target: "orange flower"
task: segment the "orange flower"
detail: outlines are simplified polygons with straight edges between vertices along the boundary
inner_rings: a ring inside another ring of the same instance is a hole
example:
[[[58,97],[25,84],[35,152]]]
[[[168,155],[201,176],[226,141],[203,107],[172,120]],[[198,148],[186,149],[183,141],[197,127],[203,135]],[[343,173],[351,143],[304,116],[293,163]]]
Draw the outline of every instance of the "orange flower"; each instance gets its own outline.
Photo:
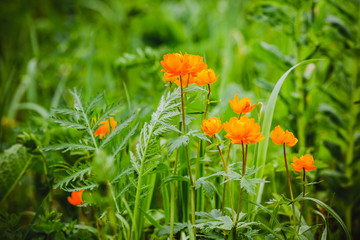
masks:
[[[191,84],[195,83],[195,79],[192,75],[188,74],[180,76],[182,77],[183,86],[188,86],[186,85]],[[178,86],[180,86],[180,78],[179,76],[175,77],[169,77],[169,74],[165,72],[164,75],[164,80],[167,82],[173,82]],[[190,78],[189,83],[188,80],[189,76]]]
[[[212,69],[207,69],[202,71],[201,71],[198,75],[196,82],[197,85],[202,86],[210,84],[215,82],[218,78],[218,75],[216,78],[215,73]]]
[[[109,117],[111,118],[109,120],[105,120],[101,122],[97,125],[101,126],[95,131],[94,135],[95,137],[99,135],[100,140],[101,139],[106,137],[106,133],[108,135],[110,134],[110,130],[109,121],[112,128],[112,130],[113,132],[117,124],[113,117]]]
[[[271,137],[272,141],[276,144],[281,144],[281,145],[285,143],[290,147],[293,147],[298,141],[298,139],[293,136],[295,135],[287,130],[286,129],[286,133],[280,126],[277,126],[271,133]]]
[[[176,53],[168,54],[164,55],[163,59],[160,63],[165,68],[160,71],[167,73],[167,78],[177,77],[177,76],[190,74],[194,77],[197,76],[197,73],[207,68],[207,65],[203,62],[203,58],[197,55],[186,54],[186,52],[184,56],[180,51],[180,53]]]
[[[264,137],[260,132],[260,126],[259,124],[254,122],[254,119],[250,119],[246,116],[243,116],[239,119],[235,117],[231,118],[229,122],[224,123],[224,128],[227,133],[226,138],[231,139],[232,143],[235,144],[245,144],[254,143],[262,141]]]
[[[305,155],[299,158],[294,157],[293,159],[294,163],[291,163],[291,165],[294,169],[296,171],[302,171],[304,168],[305,170],[306,171],[311,171],[317,168],[315,167],[317,166],[313,166],[314,162],[314,160],[312,156],[308,154]]]
[[[235,113],[240,114],[240,113],[245,114],[252,111],[256,104],[255,103],[252,107],[250,98],[246,97],[242,98],[239,102],[238,98],[239,96],[240,95],[236,94],[234,99],[230,99],[229,102],[231,107]]]
[[[215,117],[212,117],[207,120],[203,120],[201,128],[204,130],[204,134],[206,134],[210,136],[211,138],[211,136],[220,132],[223,126],[222,127],[221,121],[219,118]]]
[[[198,73],[207,68],[207,64],[203,62],[203,57],[201,57],[197,55],[185,54],[184,58],[186,58],[189,64],[189,72],[192,76],[196,77]]]
[[[168,54],[164,55],[163,59],[160,63],[165,69],[160,70],[168,74],[168,77],[175,77],[181,75],[185,75],[189,73],[189,66],[188,59],[183,56],[180,51],[180,53],[176,53]]]
[[[82,200],[82,194],[84,190],[85,189],[83,189],[79,191],[75,191],[71,193],[71,197],[67,196],[69,197],[67,198],[69,203],[75,206],[80,205],[84,202],[86,202]]]

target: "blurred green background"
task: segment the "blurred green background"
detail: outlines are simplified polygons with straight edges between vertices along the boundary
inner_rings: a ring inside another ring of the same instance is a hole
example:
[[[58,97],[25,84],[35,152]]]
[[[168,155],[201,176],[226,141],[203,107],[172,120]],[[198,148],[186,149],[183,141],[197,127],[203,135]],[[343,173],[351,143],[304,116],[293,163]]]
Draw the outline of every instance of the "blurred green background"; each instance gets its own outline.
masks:
[[[52,108],[72,104],[68,90],[76,87],[82,89],[87,100],[103,90],[108,102],[125,101],[132,110],[141,108],[141,117],[146,119],[156,106],[166,86],[163,80],[160,61],[165,53],[180,52],[202,55],[205,61],[220,77],[212,87],[212,100],[221,100],[211,106],[210,116],[220,116],[223,121],[234,115],[228,105],[228,100],[236,94],[251,97],[254,102],[262,102],[266,112],[266,102],[277,80],[294,64],[307,59],[322,59],[297,70],[284,83],[275,111],[273,127],[279,124],[295,133],[301,142],[292,150],[297,155],[307,153],[313,154],[319,170],[310,176],[312,181],[324,181],[312,187],[312,195],[331,205],[344,220],[354,236],[360,235],[359,201],[360,163],[360,116],[359,112],[360,88],[360,0],[308,0],[259,1],[253,0],[232,1],[228,0],[214,1],[149,1],[139,0],[127,1],[69,0],[57,1],[33,0],[29,1],[13,0],[2,0],[0,4],[0,86],[1,151],[15,143],[17,135],[25,130],[36,133],[44,146],[51,141],[48,131],[47,119],[52,113]],[[281,150],[270,142],[267,162],[268,180],[272,181],[265,190],[264,201],[271,198],[271,193],[284,193],[285,189]],[[334,222],[333,231],[342,232]],[[301,192],[299,184],[297,192]]]

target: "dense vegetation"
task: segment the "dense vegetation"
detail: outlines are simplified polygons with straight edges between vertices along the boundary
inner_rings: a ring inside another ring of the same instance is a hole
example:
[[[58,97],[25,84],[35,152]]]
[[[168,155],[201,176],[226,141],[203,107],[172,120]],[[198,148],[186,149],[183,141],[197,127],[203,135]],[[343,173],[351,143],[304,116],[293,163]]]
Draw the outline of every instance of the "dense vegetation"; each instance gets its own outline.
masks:
[[[118,1],[114,0],[36,1],[0,1],[0,123],[0,239],[9,239],[297,239],[356,239],[360,234],[360,195],[357,190],[360,176],[360,1],[311,0],[239,1]],[[216,72],[203,75],[206,68]]]

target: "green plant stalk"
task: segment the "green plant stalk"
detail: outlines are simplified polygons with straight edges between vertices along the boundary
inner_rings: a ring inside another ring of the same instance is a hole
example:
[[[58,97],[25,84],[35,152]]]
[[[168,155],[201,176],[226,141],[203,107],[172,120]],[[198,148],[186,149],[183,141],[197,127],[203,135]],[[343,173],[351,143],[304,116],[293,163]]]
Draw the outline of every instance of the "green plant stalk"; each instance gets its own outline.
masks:
[[[224,201],[225,197],[226,187],[226,183],[224,183],[223,192],[223,196],[222,200],[223,198],[222,207],[222,215],[225,215],[225,199]],[[226,166],[228,166],[230,154],[231,146],[232,148],[232,143],[230,142],[227,153],[226,164]],[[240,119],[241,115],[241,114],[240,112],[238,119]]]
[[[284,158],[285,164],[287,175],[289,188],[291,199],[292,201],[294,201],[293,192],[292,189],[291,182],[289,174],[287,161],[286,157],[286,153],[285,142],[283,145]],[[294,230],[296,233],[296,224],[295,207],[294,202],[293,202],[292,203],[293,217]],[[301,218],[300,221],[301,223]]]
[[[143,177],[144,166],[143,162],[145,161],[146,154],[143,154],[143,158],[141,160],[141,164],[138,182],[136,193],[135,202],[135,207],[133,217],[131,239],[139,239],[138,236],[137,221],[139,213],[140,198],[141,192],[142,179]],[[146,144],[146,149],[145,147],[144,153],[146,153],[148,148],[152,133],[154,128],[152,128],[147,141]]]
[[[177,187],[176,181],[173,181],[172,184],[170,195],[170,239],[172,240],[173,238],[174,227],[175,213],[175,194]],[[177,170],[179,155],[179,148],[176,153],[176,156],[174,166],[174,170],[173,175],[176,176],[177,174]],[[179,131],[181,128],[181,122],[179,125]],[[180,133],[179,134],[180,136]]]
[[[235,222],[235,217],[233,204],[231,188],[231,180],[230,182],[228,175],[227,177],[227,181],[229,189],[229,195],[230,201],[232,212],[233,221]],[[225,172],[227,175],[228,173],[228,169],[226,163],[224,159],[224,157],[220,148],[218,144],[217,147],[217,148],[219,152],[220,156],[224,166]],[[224,210],[225,201],[224,196],[225,194],[223,195],[222,206]],[[216,137],[214,134],[214,138],[216,139]],[[225,188],[224,191],[225,192]]]
[[[305,195],[306,185],[305,183],[306,179],[305,168],[303,168],[303,192],[302,196],[304,199]],[[297,233],[298,235],[301,225],[301,219],[303,214],[304,200],[302,200],[300,214],[299,223]]]
[[[301,150],[305,150],[306,144],[306,131],[305,133],[306,128],[305,107],[305,95],[304,89],[305,91],[304,84],[302,74],[300,69],[298,67],[296,70],[295,68],[296,86],[296,90],[299,97],[298,111],[297,124],[299,144],[299,148],[301,152]],[[301,43],[299,42],[301,37],[302,18],[301,17],[301,10],[300,7],[297,11],[296,20],[295,38],[296,44],[296,58],[298,63],[302,62],[301,61]]]
[[[191,204],[192,216],[191,221],[192,219],[192,224],[195,225],[195,185],[193,181],[190,163],[189,157],[188,146],[187,144],[185,147],[187,164],[190,181],[192,186],[191,187]],[[182,81],[182,77],[180,74],[180,78],[181,96],[181,101],[183,126],[183,130],[185,136],[186,134],[186,127],[185,114],[184,97]],[[197,229],[193,228],[195,239],[196,237],[196,230]]]
[[[193,185],[195,185],[197,176],[199,162],[200,154],[200,149],[202,141],[199,137],[198,144],[197,154],[196,165],[195,170],[194,181]],[[208,90],[207,101],[206,108],[204,113],[203,120],[205,120],[207,115],[209,105],[210,101],[209,102],[211,91],[210,84],[208,84]]]
[[[240,186],[239,199],[237,211],[237,215],[235,223],[235,229],[236,231],[236,227],[238,220],[239,222],[239,218],[242,206],[242,202],[243,188],[241,187],[241,183],[240,181]],[[243,162],[242,171],[242,177],[246,176],[245,175],[246,169],[246,160],[244,144],[242,141],[242,152],[243,157],[242,164]]]

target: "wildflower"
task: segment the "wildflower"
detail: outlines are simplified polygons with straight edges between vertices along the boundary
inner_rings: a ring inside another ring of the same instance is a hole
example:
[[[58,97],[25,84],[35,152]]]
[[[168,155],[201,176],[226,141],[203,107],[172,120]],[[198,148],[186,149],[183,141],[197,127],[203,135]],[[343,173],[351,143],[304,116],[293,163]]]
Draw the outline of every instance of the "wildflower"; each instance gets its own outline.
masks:
[[[205,70],[204,70],[199,73],[198,74],[196,82],[197,85],[202,86],[210,84],[215,82],[218,78],[218,75],[216,78],[215,73],[212,69],[207,69]]]
[[[86,202],[82,200],[82,194],[84,190],[85,189],[83,189],[79,191],[75,191],[71,193],[71,197],[69,197],[67,198],[69,203],[75,206],[80,205],[84,202]]]
[[[286,129],[286,133],[280,126],[275,127],[275,130],[272,131],[270,136],[271,136],[272,141],[276,144],[281,144],[281,145],[286,143],[289,147],[293,147],[298,141],[298,139],[293,136],[295,135],[287,130]]]
[[[239,119],[235,117],[231,118],[229,122],[224,123],[224,128],[227,133],[226,138],[231,139],[232,143],[235,144],[245,144],[254,143],[262,141],[264,137],[260,132],[260,126],[259,124],[254,122],[254,118],[250,119],[246,116],[243,116]]]
[[[317,168],[315,167],[317,166],[313,166],[314,162],[314,160],[312,156],[308,154],[305,155],[299,158],[294,157],[293,159],[294,163],[291,163],[291,165],[294,169],[296,171],[302,171],[304,168],[305,170],[306,171],[311,171]]]
[[[200,71],[205,70],[207,67],[206,63],[203,62],[203,57],[201,57],[197,55],[185,54],[184,58],[186,58],[189,64],[189,72],[192,76],[196,77]]]
[[[182,55],[181,51],[180,53],[176,53],[168,54],[164,55],[163,60],[160,62],[164,69],[160,70],[168,75],[165,77],[168,79],[173,77],[182,76],[189,74],[190,74],[194,77],[197,76],[197,73],[207,68],[207,65],[203,62],[203,58],[199,56],[195,55],[188,54]]]
[[[256,104],[255,103],[252,107],[250,98],[246,97],[242,98],[239,102],[238,98],[239,96],[240,95],[236,94],[234,99],[230,99],[229,102],[231,107],[235,113],[240,114],[240,113],[245,114],[252,111]]]
[[[105,120],[105,119],[97,125],[101,126],[95,131],[94,136],[99,136],[100,140],[101,139],[106,137],[106,133],[108,135],[110,134],[110,130],[109,121],[113,132],[117,124],[113,117],[110,117],[109,120]]]
[[[219,118],[215,117],[212,117],[207,120],[203,120],[201,128],[204,130],[204,134],[206,134],[210,136],[210,137],[215,134],[220,132],[222,128],[223,127]]]

